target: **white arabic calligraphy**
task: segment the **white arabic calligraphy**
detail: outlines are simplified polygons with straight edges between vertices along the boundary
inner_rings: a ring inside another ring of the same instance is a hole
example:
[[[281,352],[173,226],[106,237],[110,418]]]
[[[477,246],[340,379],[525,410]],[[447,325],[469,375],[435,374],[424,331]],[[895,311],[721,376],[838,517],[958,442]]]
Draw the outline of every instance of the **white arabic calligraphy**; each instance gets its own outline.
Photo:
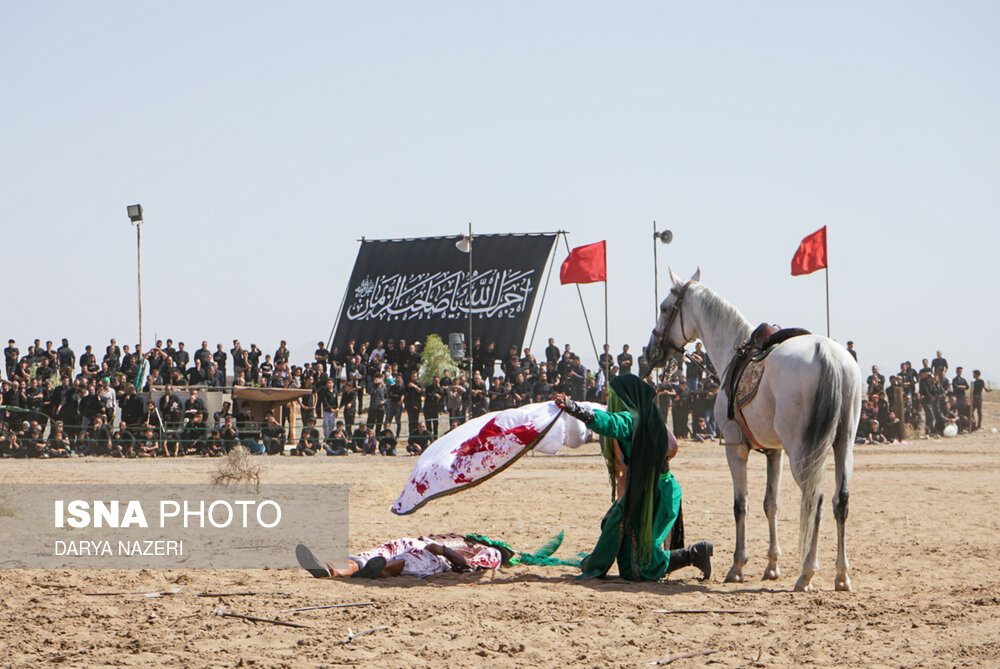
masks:
[[[365,320],[376,319],[387,320],[452,319],[467,318],[469,312],[468,289],[468,272],[456,271],[444,271],[431,273],[379,275],[374,277],[366,276],[353,290],[354,299],[349,305],[345,316],[350,320]],[[535,270],[504,270],[474,271],[472,277],[472,314],[487,318],[513,318],[522,313],[535,286],[533,278]]]

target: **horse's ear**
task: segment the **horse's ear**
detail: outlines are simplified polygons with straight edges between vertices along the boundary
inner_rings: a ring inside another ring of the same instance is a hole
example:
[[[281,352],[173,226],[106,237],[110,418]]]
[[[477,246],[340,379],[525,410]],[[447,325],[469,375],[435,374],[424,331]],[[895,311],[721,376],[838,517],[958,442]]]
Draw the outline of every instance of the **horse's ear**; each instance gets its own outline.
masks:
[[[698,267],[695,272],[691,277],[691,281],[699,281],[700,279],[700,267]]]
[[[674,284],[678,284],[682,283],[681,279],[676,274],[672,269],[673,268],[668,267],[669,276],[672,283]]]

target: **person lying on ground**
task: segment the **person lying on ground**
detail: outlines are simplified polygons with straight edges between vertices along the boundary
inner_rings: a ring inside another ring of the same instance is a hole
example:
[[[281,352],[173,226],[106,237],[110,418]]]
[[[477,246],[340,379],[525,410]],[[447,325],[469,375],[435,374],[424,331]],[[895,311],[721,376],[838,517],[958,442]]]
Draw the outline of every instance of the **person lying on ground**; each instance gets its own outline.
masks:
[[[495,546],[455,534],[421,536],[417,538],[405,537],[389,541],[373,549],[349,557],[346,568],[338,568],[333,563],[317,558],[305,544],[297,545],[295,551],[299,564],[317,578],[353,577],[358,578],[381,578],[404,575],[412,575],[421,578],[450,571],[465,572],[483,569],[496,569],[513,556],[513,551],[503,546]]]

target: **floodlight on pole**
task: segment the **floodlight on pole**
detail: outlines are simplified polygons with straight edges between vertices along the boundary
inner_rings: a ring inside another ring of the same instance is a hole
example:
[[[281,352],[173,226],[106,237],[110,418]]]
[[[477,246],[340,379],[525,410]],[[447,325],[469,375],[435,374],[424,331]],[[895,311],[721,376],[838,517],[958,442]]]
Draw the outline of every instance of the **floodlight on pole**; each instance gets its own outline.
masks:
[[[656,222],[653,220],[653,241],[654,263],[654,290],[655,308],[654,317],[658,318],[659,314],[660,304],[658,296],[658,264],[657,241],[663,244],[670,244],[673,239],[673,233],[669,230],[657,231]]]
[[[135,204],[127,206],[127,213],[132,224],[136,226],[137,240],[137,291],[139,336],[138,343],[141,352],[142,346],[143,335],[142,316],[141,283],[141,225],[143,221],[143,207],[139,204]]]

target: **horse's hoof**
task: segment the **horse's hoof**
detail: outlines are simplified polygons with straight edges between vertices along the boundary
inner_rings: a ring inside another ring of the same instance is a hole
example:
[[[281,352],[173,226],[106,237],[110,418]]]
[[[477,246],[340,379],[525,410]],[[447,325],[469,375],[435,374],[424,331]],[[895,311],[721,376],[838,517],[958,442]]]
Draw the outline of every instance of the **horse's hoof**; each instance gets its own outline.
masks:
[[[780,570],[776,565],[775,567],[766,569],[763,575],[762,580],[777,580],[780,575]]]
[[[800,576],[795,585],[794,590],[798,592],[815,592],[816,588],[811,584],[811,577],[808,581],[804,576]]]
[[[728,572],[724,582],[729,583],[744,583],[744,576],[741,570],[738,570],[734,567]]]
[[[843,579],[839,578],[835,579],[835,591],[841,591],[848,592],[852,591],[851,581],[848,576],[844,576]]]

